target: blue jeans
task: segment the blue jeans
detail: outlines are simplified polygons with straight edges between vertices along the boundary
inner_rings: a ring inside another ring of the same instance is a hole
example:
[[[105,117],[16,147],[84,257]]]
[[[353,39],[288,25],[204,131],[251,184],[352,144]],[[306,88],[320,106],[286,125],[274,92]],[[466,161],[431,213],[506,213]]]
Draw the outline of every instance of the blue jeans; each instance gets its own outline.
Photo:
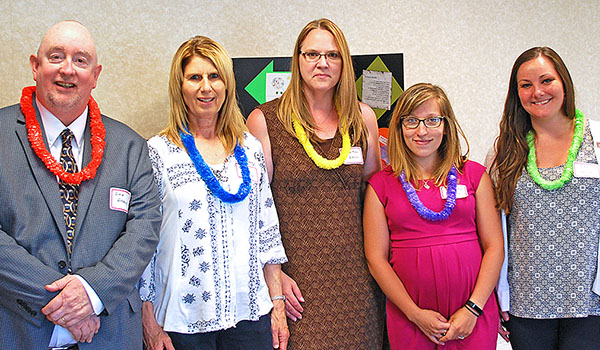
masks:
[[[167,332],[176,350],[200,349],[205,350],[245,350],[249,349],[258,350],[272,350],[273,346],[271,332],[271,324],[270,313],[259,318],[259,321],[241,321],[234,327],[228,329],[206,333],[184,334],[172,332]]]

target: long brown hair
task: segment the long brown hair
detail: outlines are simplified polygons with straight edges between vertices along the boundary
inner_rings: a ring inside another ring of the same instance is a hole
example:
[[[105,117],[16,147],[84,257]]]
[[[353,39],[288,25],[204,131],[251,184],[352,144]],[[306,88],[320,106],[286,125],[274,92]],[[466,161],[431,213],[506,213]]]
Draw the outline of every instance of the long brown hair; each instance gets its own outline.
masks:
[[[222,45],[205,36],[196,36],[181,44],[173,57],[169,79],[169,97],[170,105],[168,126],[159,134],[166,135],[169,140],[180,147],[183,147],[179,133],[180,129],[185,132],[189,122],[187,107],[183,99],[182,86],[185,67],[193,57],[200,57],[205,58],[212,62],[226,87],[226,98],[220,110],[216,126],[216,133],[223,144],[227,152],[232,152],[236,143],[243,144],[245,125],[245,120],[239,108],[236,97],[236,88],[232,60]]]
[[[397,177],[403,170],[408,181],[417,182],[420,172],[414,155],[407,146],[403,136],[401,118],[409,115],[422,104],[431,99],[435,99],[439,106],[441,114],[444,118],[444,135],[438,150],[439,162],[433,174],[437,186],[443,185],[453,164],[461,172],[469,153],[469,144],[460,126],[457,121],[449,100],[443,89],[438,86],[427,83],[418,83],[405,90],[396,104],[389,127],[388,153],[392,169]],[[466,155],[462,155],[459,134],[466,143],[467,150]]]
[[[508,214],[513,206],[513,197],[517,182],[527,161],[529,149],[526,139],[527,132],[533,130],[530,117],[522,105],[518,93],[517,73],[522,64],[542,56],[548,58],[553,64],[562,81],[565,95],[562,110],[568,118],[573,119],[575,115],[575,100],[573,83],[566,65],[557,53],[549,47],[534,47],[522,53],[516,60],[512,68],[509,83],[509,87],[500,124],[500,133],[495,142],[495,155],[490,168],[490,172],[495,183],[495,194],[499,209],[503,209]]]
[[[334,94],[334,104],[338,113],[338,127],[341,133],[349,129],[354,145],[360,140],[366,146],[367,134],[366,125],[361,112],[356,90],[354,70],[352,60],[346,40],[340,28],[329,19],[322,18],[308,23],[301,31],[295,43],[291,66],[291,82],[281,98],[277,115],[279,119],[289,133],[295,135],[292,124],[292,115],[296,116],[310,138],[314,135],[315,126],[303,89],[303,83],[300,72],[299,61],[302,43],[312,30],[321,29],[330,32],[333,36],[342,58],[342,69],[339,81],[336,86]]]

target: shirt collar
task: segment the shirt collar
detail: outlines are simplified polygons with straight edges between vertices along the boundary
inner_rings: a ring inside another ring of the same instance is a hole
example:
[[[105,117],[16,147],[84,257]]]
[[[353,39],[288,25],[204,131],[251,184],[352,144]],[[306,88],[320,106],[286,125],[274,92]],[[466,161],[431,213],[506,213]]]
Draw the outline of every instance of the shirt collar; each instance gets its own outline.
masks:
[[[60,137],[60,133],[66,128],[70,129],[74,136],[76,141],[77,147],[81,147],[87,120],[88,107],[86,107],[82,114],[78,117],[67,127],[61,121],[42,105],[42,103],[36,98],[36,102],[42,121],[49,147]]]

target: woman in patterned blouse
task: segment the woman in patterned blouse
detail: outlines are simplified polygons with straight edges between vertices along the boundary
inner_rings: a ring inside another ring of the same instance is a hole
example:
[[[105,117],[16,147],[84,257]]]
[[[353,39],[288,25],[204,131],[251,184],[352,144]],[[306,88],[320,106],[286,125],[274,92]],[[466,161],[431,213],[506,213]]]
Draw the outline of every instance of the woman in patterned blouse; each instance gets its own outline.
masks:
[[[498,291],[503,319],[507,325],[513,349],[598,349],[597,336],[600,329],[600,297],[592,289],[597,272],[600,225],[600,185],[594,144],[588,122],[575,107],[573,83],[565,64],[556,52],[546,47],[534,47],[521,54],[513,65],[508,91],[491,169],[496,181],[496,197],[500,208],[507,213],[508,240],[508,283],[500,282]],[[510,286],[510,297],[505,289],[500,286]]]
[[[287,260],[281,241],[278,218],[274,206],[260,142],[246,132],[243,117],[237,105],[232,61],[222,46],[207,37],[197,36],[183,43],[173,58],[169,83],[170,111],[168,125],[161,133],[148,141],[154,176],[161,197],[163,218],[159,243],[154,257],[140,280],[140,292],[143,302],[143,337],[147,349],[286,349],[288,334],[280,277],[280,265]]]

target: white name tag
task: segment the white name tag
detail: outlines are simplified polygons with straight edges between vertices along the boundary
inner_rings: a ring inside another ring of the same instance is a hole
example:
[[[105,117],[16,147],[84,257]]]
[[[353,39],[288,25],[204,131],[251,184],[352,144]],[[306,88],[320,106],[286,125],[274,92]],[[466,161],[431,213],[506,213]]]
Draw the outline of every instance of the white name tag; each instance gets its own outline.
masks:
[[[600,178],[600,168],[598,164],[592,163],[586,163],[574,161],[573,164],[574,176],[580,178]]]
[[[127,213],[128,211],[131,194],[129,191],[123,189],[112,187],[110,190],[110,201],[109,206],[111,210],[115,210],[120,211]]]
[[[254,167],[249,165],[249,170],[251,181],[257,183],[259,180],[258,169]],[[242,174],[240,166],[236,162],[236,168],[237,176],[240,178],[242,178]]]
[[[466,185],[457,185],[456,198],[466,198],[468,195],[468,193]],[[447,188],[445,187],[440,187],[440,192],[442,200],[447,198]]]
[[[363,156],[361,147],[351,147],[350,152],[348,156],[344,162],[345,165],[360,164],[364,164]],[[340,147],[340,153],[342,149]]]

